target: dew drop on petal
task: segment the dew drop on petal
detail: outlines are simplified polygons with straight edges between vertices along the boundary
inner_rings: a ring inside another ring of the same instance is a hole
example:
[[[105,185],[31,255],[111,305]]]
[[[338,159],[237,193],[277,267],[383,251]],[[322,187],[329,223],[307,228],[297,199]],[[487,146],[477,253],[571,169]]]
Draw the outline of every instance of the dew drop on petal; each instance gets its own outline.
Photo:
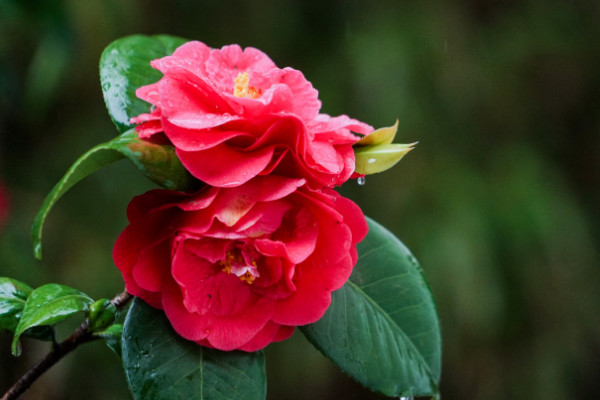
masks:
[[[357,180],[357,184],[361,186],[365,185],[366,181],[366,178],[364,177],[359,177]]]

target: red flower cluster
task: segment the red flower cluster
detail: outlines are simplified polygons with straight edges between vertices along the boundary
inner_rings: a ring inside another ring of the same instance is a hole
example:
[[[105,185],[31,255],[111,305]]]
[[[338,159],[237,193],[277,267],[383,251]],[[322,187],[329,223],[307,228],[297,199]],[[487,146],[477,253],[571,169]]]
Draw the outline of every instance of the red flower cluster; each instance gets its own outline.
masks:
[[[234,45],[212,50],[201,42],[189,42],[177,49],[174,54],[152,62],[153,66],[165,75],[156,83],[140,88],[136,95],[154,105],[152,113],[139,115],[131,121],[140,124],[137,129],[141,138],[152,138],[156,135],[165,135],[174,146],[182,162],[194,176],[212,186],[227,187],[240,185],[258,175],[273,174],[304,178],[314,187],[339,185],[348,180],[354,170],[354,154],[351,146],[360,138],[350,132],[367,134],[373,131],[372,127],[343,115],[334,117],[319,113],[320,104],[318,93],[299,71],[289,68],[279,69],[265,54],[254,48],[243,49]]]
[[[320,105],[317,92],[299,71],[289,68],[279,69],[264,53],[252,48],[241,49],[237,44],[214,50],[199,42],[189,42],[177,49],[174,54],[151,62],[164,75],[159,82],[138,89],[137,95],[153,105],[151,112],[132,119],[141,138],[173,145],[182,162],[189,172],[207,185],[194,195],[157,189],[135,198],[128,208],[129,225],[117,240],[113,255],[116,264],[123,274],[128,291],[165,312],[175,330],[182,336],[203,345],[220,349],[253,351],[290,336],[295,326],[311,323],[321,318],[331,301],[331,293],[346,282],[357,260],[356,245],[367,233],[366,221],[359,207],[330,188],[348,180],[354,171],[354,153],[351,145],[361,138],[352,133],[369,134],[373,127],[345,116],[332,117],[319,113]]]

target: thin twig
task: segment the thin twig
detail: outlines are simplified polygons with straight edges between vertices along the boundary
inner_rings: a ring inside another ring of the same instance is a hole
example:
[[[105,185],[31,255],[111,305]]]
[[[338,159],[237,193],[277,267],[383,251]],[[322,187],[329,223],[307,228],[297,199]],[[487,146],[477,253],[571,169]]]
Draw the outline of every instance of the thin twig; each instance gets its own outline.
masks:
[[[28,371],[6,392],[0,400],[15,400],[29,388],[40,376],[61,359],[80,345],[87,342],[98,340],[99,337],[94,336],[92,332],[88,330],[90,321],[86,319],[83,323],[75,332],[62,342],[54,346],[51,351]],[[132,296],[124,291],[110,301],[119,309],[123,308],[131,300]]]

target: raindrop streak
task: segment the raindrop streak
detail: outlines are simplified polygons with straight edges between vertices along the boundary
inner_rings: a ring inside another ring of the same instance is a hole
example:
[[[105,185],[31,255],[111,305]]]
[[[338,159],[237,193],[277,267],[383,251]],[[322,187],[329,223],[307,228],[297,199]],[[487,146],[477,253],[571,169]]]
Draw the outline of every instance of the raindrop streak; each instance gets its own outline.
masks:
[[[357,184],[361,186],[365,185],[366,181],[366,178],[364,177],[359,177],[357,180]]]

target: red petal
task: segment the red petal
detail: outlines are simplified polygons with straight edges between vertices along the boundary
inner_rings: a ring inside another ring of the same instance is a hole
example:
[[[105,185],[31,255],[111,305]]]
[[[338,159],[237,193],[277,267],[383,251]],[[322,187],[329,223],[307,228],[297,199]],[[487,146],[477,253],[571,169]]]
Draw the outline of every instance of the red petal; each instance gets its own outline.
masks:
[[[205,129],[201,130],[184,128],[173,124],[167,119],[163,123],[165,132],[175,147],[187,151],[201,151],[215,146],[231,139],[240,137],[254,142],[254,136],[250,133],[231,130],[209,130]]]
[[[140,251],[138,259],[132,270],[132,275],[138,285],[147,291],[157,292],[161,290],[163,286],[170,278],[169,272],[171,268],[171,253],[170,240],[165,240],[159,244],[146,248]]]
[[[117,239],[113,251],[113,259],[117,267],[123,272],[130,272],[137,261],[139,252],[143,249],[167,239],[174,232],[175,227],[170,225],[173,213],[166,212],[149,214],[146,218],[137,220],[126,227]]]
[[[292,295],[276,303],[277,308],[273,315],[272,320],[278,324],[285,325],[297,326],[315,322],[323,316],[331,301],[331,296],[330,292],[324,289],[318,278],[313,280],[304,279],[296,283],[297,289]]]
[[[258,351],[273,342],[285,340],[291,336],[294,330],[294,327],[288,326],[281,326],[270,321],[255,337],[238,349],[249,352]]]
[[[273,147],[268,147],[249,153],[237,150],[225,144],[221,144],[201,152],[188,152],[177,149],[177,154],[184,165],[195,177],[207,183],[212,186],[223,187],[228,187],[241,185],[256,176],[267,166],[273,155]]]
[[[270,319],[274,308],[272,303],[263,303],[262,305],[249,308],[238,314],[211,318],[213,323],[207,338],[210,344],[216,348],[227,351],[237,349],[247,343],[260,332]]]
[[[199,41],[190,41],[177,48],[173,54],[151,62],[151,65],[165,74],[167,74],[174,70],[182,68],[187,70],[199,76],[205,76],[206,74],[205,63],[209,56],[211,51],[210,47]]]
[[[162,189],[153,189],[141,195],[136,196],[132,199],[127,208],[127,216],[129,221],[132,222],[140,218],[145,218],[148,213],[172,207],[183,200],[191,196],[188,194]]]
[[[351,200],[340,195],[336,192],[332,190],[327,190],[327,192],[336,197],[336,209],[343,215],[345,224],[349,226],[352,233],[352,242],[355,244],[362,241],[368,232],[368,226],[364,215],[360,207],[353,202]]]
[[[205,339],[209,332],[209,320],[203,315],[189,312],[183,305],[183,299],[180,290],[174,282],[166,287],[162,297],[162,305],[166,315],[174,329],[177,333],[186,339],[196,341]]]
[[[334,146],[330,143],[319,142],[315,141],[311,145],[308,152],[309,157],[306,161],[313,161],[308,165],[322,172],[333,174],[339,174],[342,170],[344,166],[344,161]]]
[[[276,201],[265,203],[258,203],[243,217],[239,220],[233,228],[236,232],[241,232],[247,237],[258,237],[275,232],[280,227],[284,214],[292,207],[286,202]]]
[[[294,264],[298,264],[308,258],[314,251],[319,233],[319,229],[318,225],[311,214],[307,210],[302,210],[295,215],[293,219],[283,220],[289,225],[283,227],[284,236],[273,235],[273,239],[260,239],[256,240],[255,245],[258,251],[265,256],[273,256],[285,258]]]

